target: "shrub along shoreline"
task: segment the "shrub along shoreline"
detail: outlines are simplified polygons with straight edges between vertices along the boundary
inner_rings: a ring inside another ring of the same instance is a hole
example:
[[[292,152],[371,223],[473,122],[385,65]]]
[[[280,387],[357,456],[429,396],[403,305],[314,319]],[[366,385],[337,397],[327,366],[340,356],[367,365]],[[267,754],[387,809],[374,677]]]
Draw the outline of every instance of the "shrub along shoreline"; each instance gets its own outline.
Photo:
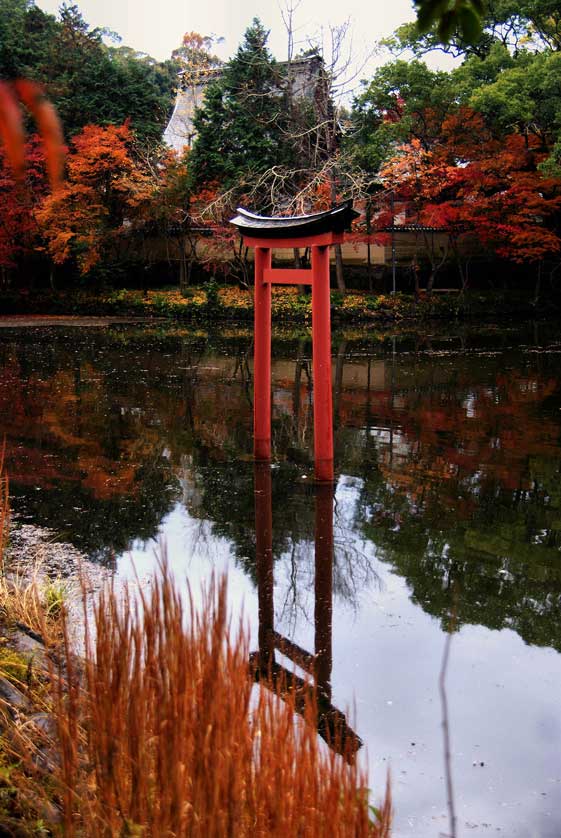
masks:
[[[188,321],[227,321],[245,323],[253,320],[253,291],[210,283],[203,286],[193,286],[182,295],[178,289],[149,290],[145,291],[125,289],[101,291],[83,290],[49,291],[6,291],[0,294],[0,315],[50,315],[160,317]],[[394,295],[355,291],[344,293],[331,291],[331,314],[334,325],[349,323],[418,322],[434,320],[558,317],[560,309],[549,301],[547,306],[534,304],[528,294],[495,292],[434,292],[417,300],[413,296],[400,293]],[[274,322],[311,324],[311,294],[299,294],[296,287],[272,288],[272,316]]]

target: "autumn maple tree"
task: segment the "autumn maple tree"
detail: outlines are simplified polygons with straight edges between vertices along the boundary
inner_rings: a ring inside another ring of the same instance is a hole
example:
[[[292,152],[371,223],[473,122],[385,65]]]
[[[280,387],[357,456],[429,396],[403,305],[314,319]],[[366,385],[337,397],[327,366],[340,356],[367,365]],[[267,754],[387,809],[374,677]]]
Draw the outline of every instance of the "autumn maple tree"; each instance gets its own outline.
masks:
[[[0,216],[0,269],[5,283],[10,270],[16,269],[22,260],[32,256],[38,243],[38,229],[34,214],[36,207],[48,192],[48,183],[42,142],[36,135],[32,135],[23,146],[25,165],[25,179],[16,176],[4,150],[0,146],[0,198],[2,209]]]
[[[513,133],[501,139],[495,138],[486,127],[482,116],[465,107],[444,121],[439,142],[427,151],[416,138],[399,148],[398,152],[381,170],[382,180],[407,209],[408,222],[441,229],[448,234],[453,245],[460,249],[474,243],[501,258],[517,263],[539,262],[545,258],[561,251],[561,242],[555,224],[555,215],[561,206],[561,179],[543,175],[539,166],[545,155],[537,137]],[[426,289],[431,290],[435,275],[434,266]]]
[[[124,125],[102,127],[88,124],[72,141],[67,165],[68,175],[64,186],[54,194],[47,197],[36,215],[46,241],[48,251],[55,264],[61,264],[71,259],[75,260],[82,274],[88,274],[101,258],[110,259],[114,256],[124,233],[128,233],[152,195],[153,188],[151,178],[134,154],[134,137],[126,122]]]

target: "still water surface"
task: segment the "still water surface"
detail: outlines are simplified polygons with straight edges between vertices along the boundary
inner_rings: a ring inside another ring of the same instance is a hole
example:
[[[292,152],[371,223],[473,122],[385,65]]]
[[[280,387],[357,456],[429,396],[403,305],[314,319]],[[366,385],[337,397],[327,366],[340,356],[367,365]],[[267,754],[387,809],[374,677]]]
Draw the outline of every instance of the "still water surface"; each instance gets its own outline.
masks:
[[[333,497],[313,490],[311,345],[308,334],[274,336],[273,468],[259,471],[251,462],[251,333],[246,331],[207,332],[147,327],[0,329],[0,436],[5,436],[14,510],[31,522],[50,527],[123,578],[154,573],[158,540],[164,539],[172,569],[195,588],[215,570],[228,570],[232,614],[245,613],[255,650],[276,639],[276,661],[292,670],[291,658],[305,667],[317,651],[317,675],[330,706],[346,713],[353,732],[364,742],[360,758],[368,762],[375,797],[391,767],[398,837],[435,837],[448,830],[439,675],[447,628],[455,623],[447,681],[453,772],[459,835],[561,836],[561,345],[558,327],[541,325],[520,329],[498,328],[421,338],[354,333],[334,337],[334,396],[337,481]]]

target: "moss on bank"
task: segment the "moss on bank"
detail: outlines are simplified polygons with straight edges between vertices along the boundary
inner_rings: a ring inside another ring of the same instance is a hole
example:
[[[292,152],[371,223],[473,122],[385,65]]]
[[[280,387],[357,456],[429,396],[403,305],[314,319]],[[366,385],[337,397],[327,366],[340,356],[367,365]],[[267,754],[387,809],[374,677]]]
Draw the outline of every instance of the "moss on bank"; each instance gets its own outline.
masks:
[[[177,289],[141,291],[124,289],[104,291],[80,290],[30,292],[25,290],[0,293],[0,315],[49,315],[162,317],[192,322],[251,322],[253,318],[253,291],[210,283],[203,287],[191,287],[184,296]],[[392,295],[353,291],[343,294],[332,290],[331,299],[332,320],[335,325],[366,323],[399,323],[437,319],[448,320],[461,319],[542,316],[553,313],[551,304],[537,309],[527,294],[475,292],[462,294],[458,292],[434,293],[417,301],[413,296],[401,294]],[[311,294],[298,294],[296,287],[273,288],[272,303],[273,321],[277,323],[309,324],[311,320]]]

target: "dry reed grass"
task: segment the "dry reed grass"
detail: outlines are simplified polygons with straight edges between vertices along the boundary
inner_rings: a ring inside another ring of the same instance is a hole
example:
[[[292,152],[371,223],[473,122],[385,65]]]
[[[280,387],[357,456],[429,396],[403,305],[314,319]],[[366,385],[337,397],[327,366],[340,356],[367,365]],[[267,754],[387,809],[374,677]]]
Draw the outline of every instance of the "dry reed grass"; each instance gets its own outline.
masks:
[[[51,623],[44,610],[44,601],[36,578],[23,583],[21,579],[7,580],[4,563],[4,554],[9,532],[9,494],[8,479],[3,471],[4,449],[0,453],[0,745],[0,834],[20,838],[52,834],[45,826],[47,820],[56,821],[57,809],[51,801],[54,791],[50,781],[53,765],[49,758],[52,753],[52,725],[49,731],[48,714],[50,706],[47,676],[35,667],[31,658],[10,647],[8,636],[12,628],[19,623],[38,633],[48,630],[52,639],[56,635],[50,632]]]
[[[5,623],[23,623],[39,633],[44,623],[44,611],[36,575],[30,580],[13,579],[9,580],[6,575],[5,560],[5,550],[8,542],[10,521],[9,488],[8,478],[4,470],[5,440],[0,453],[0,613]]]
[[[42,635],[49,649],[50,675],[31,685],[16,677],[29,705],[29,711],[0,713],[0,834],[21,836],[42,835],[163,838],[179,837],[318,836],[389,838],[391,807],[389,787],[380,810],[369,806],[366,774],[318,740],[315,702],[309,701],[301,720],[302,698],[294,695],[282,700],[267,688],[253,685],[247,637],[241,628],[232,635],[227,617],[225,580],[210,587],[198,612],[190,599],[187,609],[164,564],[160,578],[140,597],[106,588],[91,611],[84,585],[85,659],[77,660],[64,602],[57,611],[57,620],[50,620],[44,594],[36,578],[25,583],[1,580],[0,605],[5,619],[26,624]],[[8,481],[0,478],[0,559],[8,520]]]
[[[106,589],[95,606],[92,626],[87,627],[85,665],[80,675],[74,670],[72,652],[67,642],[64,677],[59,678],[56,711],[60,744],[60,775],[64,830],[66,836],[205,836],[372,836],[386,838],[390,831],[391,809],[389,790],[379,811],[369,807],[366,774],[319,743],[312,704],[305,710],[306,721],[296,718],[294,697],[283,702],[266,688],[252,686],[247,638],[241,628],[232,635],[228,624],[225,581],[212,585],[198,611],[190,600],[187,609],[165,566],[148,593],[135,597]]]
[[[54,601],[52,591],[56,593],[57,589],[47,585],[41,577],[40,568],[36,567],[30,576],[20,576],[16,574],[8,577],[4,575],[0,575],[0,611],[3,623],[8,627],[15,626],[23,626],[42,639],[47,646],[51,646],[60,640],[61,628],[57,611],[62,608],[62,600]]]
[[[10,511],[9,502],[9,488],[8,479],[4,469],[5,442],[4,440],[0,454],[0,570],[3,574],[4,566],[4,551],[8,540]]]

